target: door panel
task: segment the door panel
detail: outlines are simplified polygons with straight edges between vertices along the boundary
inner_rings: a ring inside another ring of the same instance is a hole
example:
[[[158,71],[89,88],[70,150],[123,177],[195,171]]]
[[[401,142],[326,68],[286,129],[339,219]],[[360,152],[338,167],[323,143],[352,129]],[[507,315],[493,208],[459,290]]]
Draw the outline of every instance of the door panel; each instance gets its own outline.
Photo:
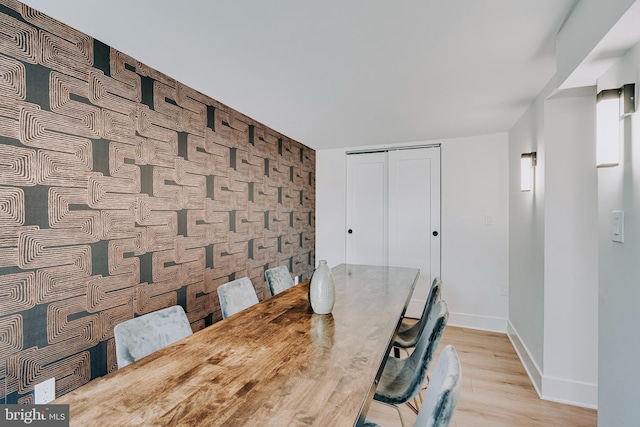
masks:
[[[440,195],[439,148],[423,148],[421,149],[401,150],[389,152],[389,201],[388,205],[389,215],[389,265],[404,267],[420,267],[420,275],[406,315],[413,317],[420,317],[432,279],[440,274]]]
[[[368,154],[349,155],[347,159],[347,229],[353,232],[347,233],[346,244],[347,263],[373,265],[387,265],[386,216],[386,208],[387,166],[386,161],[387,153],[372,153]]]

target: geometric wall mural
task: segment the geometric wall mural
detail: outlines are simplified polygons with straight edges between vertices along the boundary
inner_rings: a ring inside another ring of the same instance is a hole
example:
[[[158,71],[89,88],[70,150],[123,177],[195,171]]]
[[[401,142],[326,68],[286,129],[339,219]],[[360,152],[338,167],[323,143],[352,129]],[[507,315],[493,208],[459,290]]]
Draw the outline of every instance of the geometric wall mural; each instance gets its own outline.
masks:
[[[177,304],[184,308],[195,332],[221,319],[216,288],[232,279],[249,276],[261,300],[270,297],[263,277],[265,269],[284,264],[303,280],[311,277],[315,262],[315,151],[148,67],[134,59],[15,0],[0,0],[0,397],[4,403],[31,403],[35,384],[55,376],[57,396],[62,395],[116,368],[113,326],[132,317]]]

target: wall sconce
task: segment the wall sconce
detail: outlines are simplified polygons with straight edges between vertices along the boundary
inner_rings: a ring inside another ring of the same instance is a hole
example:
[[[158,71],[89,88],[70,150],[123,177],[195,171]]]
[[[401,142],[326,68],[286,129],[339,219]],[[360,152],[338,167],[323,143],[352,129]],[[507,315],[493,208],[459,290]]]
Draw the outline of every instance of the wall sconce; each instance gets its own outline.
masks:
[[[521,191],[532,191],[534,184],[534,168],[536,165],[537,156],[535,151],[530,153],[523,153],[521,156]]]
[[[614,89],[604,90],[597,94],[597,126],[597,134],[596,163],[597,167],[607,167],[618,166],[620,161],[620,118],[635,112],[635,84],[626,84],[620,88]]]

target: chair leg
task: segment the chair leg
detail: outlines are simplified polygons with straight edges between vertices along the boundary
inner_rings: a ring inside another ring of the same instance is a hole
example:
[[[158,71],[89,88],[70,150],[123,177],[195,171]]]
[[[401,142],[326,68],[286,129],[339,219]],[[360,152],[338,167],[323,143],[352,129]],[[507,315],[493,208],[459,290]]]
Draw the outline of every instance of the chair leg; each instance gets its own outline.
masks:
[[[430,375],[427,375],[426,378],[426,382],[427,384],[422,387],[420,392],[419,393],[420,399],[421,404],[423,400],[423,393],[428,387],[430,380]]]
[[[419,405],[417,399],[417,397],[414,397],[413,402],[406,402],[407,407],[408,407],[417,415],[419,412]]]
[[[374,401],[394,408],[398,411],[396,412],[398,412],[402,427],[405,427],[405,425],[403,417],[400,409],[397,405],[393,405],[388,403],[379,401]]]

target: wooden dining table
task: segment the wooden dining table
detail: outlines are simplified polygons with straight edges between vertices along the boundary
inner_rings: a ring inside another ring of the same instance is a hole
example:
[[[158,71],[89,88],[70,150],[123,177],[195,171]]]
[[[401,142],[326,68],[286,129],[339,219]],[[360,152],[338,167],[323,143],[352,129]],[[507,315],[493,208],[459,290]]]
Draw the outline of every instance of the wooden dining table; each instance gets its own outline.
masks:
[[[391,348],[396,331],[408,304],[419,274],[418,269],[341,264],[332,269],[335,281],[335,305],[330,315],[313,314],[308,299],[309,282],[304,282],[118,370],[97,379],[51,402],[70,405],[70,426],[333,426],[353,426],[363,423],[382,368]]]

